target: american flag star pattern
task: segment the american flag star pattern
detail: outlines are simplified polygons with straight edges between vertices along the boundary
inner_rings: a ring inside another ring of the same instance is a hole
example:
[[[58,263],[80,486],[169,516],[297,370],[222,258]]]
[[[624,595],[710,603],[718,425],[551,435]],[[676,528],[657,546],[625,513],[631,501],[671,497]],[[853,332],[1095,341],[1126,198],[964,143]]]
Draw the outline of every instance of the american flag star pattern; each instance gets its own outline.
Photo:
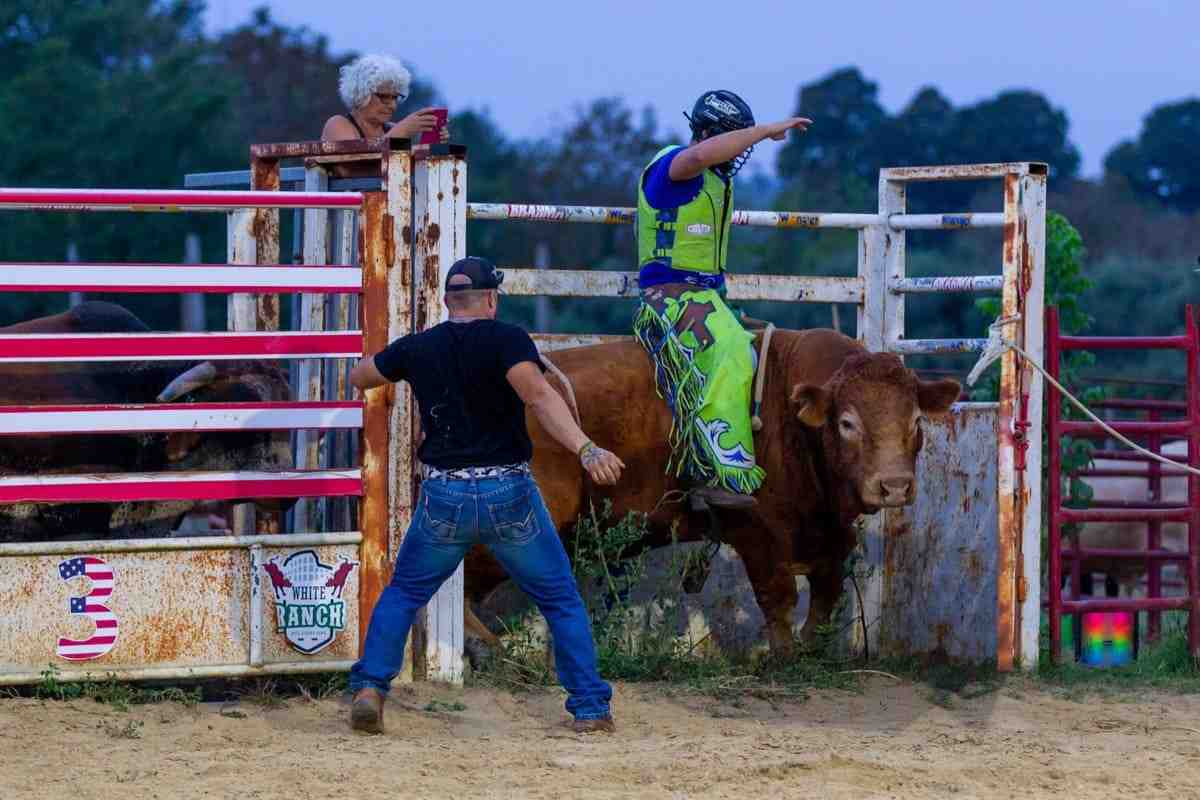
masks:
[[[102,601],[113,593],[114,575],[112,568],[103,560],[95,557],[85,556],[62,561],[57,568],[63,581],[70,581],[78,577],[86,577],[90,582],[90,591],[87,595],[69,598],[69,612],[73,615],[81,615],[90,618],[96,627],[94,633],[86,639],[78,640],[59,638],[57,646],[57,655],[67,660],[80,661],[94,659],[104,655],[114,647],[118,634],[118,623],[116,617]]]

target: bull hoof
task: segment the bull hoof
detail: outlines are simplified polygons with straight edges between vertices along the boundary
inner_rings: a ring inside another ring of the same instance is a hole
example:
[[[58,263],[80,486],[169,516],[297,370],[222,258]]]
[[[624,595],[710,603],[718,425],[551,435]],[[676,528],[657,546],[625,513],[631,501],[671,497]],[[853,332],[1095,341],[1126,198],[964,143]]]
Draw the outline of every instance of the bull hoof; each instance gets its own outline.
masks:
[[[468,659],[473,670],[477,671],[481,670],[492,657],[494,652],[493,647],[481,639],[469,636],[465,636],[463,641],[464,653]]]

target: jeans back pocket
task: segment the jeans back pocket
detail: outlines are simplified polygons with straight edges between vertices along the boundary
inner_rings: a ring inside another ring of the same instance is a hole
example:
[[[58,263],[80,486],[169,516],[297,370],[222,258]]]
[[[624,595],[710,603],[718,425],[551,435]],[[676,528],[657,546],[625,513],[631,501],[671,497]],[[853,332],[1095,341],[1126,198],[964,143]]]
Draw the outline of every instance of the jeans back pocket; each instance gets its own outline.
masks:
[[[462,516],[463,504],[454,502],[449,499],[436,496],[424,491],[422,504],[425,526],[433,537],[439,539],[447,541],[453,541],[459,538],[459,528]]]
[[[510,544],[523,544],[531,540],[539,531],[539,522],[533,501],[533,488],[524,486],[511,498],[496,502],[487,502],[487,507],[494,531],[499,541]]]

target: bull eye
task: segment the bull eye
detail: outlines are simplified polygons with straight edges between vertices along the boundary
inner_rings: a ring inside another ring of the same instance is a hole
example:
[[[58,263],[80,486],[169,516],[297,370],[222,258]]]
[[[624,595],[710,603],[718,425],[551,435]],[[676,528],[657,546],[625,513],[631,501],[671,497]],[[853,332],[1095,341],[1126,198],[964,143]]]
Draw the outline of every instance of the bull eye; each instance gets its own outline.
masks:
[[[847,417],[843,417],[838,424],[843,433],[853,433],[856,429],[854,422]]]

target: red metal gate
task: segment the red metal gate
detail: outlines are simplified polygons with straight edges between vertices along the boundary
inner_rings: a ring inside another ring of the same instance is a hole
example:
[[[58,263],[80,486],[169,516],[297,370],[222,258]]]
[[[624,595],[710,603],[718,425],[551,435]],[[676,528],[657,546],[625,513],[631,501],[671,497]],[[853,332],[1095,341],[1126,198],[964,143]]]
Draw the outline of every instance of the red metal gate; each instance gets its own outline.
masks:
[[[1048,396],[1047,433],[1050,481],[1048,489],[1049,555],[1049,629],[1052,661],[1061,662],[1061,617],[1095,611],[1151,611],[1151,635],[1157,633],[1159,611],[1187,610],[1189,651],[1200,658],[1200,477],[1189,473],[1186,505],[1163,503],[1159,498],[1163,470],[1159,463],[1133,452],[1104,453],[1107,459],[1151,462],[1146,473],[1153,499],[1133,505],[1120,501],[1094,503],[1087,509],[1063,507],[1061,442],[1065,437],[1095,438],[1109,435],[1096,423],[1088,421],[1067,421],[1062,419],[1063,398],[1055,391]],[[1185,333],[1179,336],[1141,337],[1098,337],[1061,335],[1056,307],[1046,308],[1046,368],[1058,380],[1061,355],[1072,350],[1135,350],[1166,349],[1183,351],[1187,359],[1186,418],[1177,420],[1117,421],[1109,423],[1117,432],[1157,452],[1165,435],[1188,440],[1187,465],[1200,467],[1200,329],[1193,306],[1187,306]],[[1148,589],[1146,598],[1081,598],[1081,565],[1086,558],[1141,560],[1148,564]],[[1076,541],[1070,549],[1063,549],[1062,528],[1065,523],[1142,522],[1149,526],[1146,549],[1085,549]],[[1185,596],[1162,597],[1161,566],[1166,561],[1184,562]],[[1177,522],[1187,525],[1187,546],[1184,553],[1162,549],[1160,535],[1163,522]],[[1065,557],[1071,568],[1071,599],[1063,598],[1062,565]],[[1117,476],[1117,471],[1105,475]]]

